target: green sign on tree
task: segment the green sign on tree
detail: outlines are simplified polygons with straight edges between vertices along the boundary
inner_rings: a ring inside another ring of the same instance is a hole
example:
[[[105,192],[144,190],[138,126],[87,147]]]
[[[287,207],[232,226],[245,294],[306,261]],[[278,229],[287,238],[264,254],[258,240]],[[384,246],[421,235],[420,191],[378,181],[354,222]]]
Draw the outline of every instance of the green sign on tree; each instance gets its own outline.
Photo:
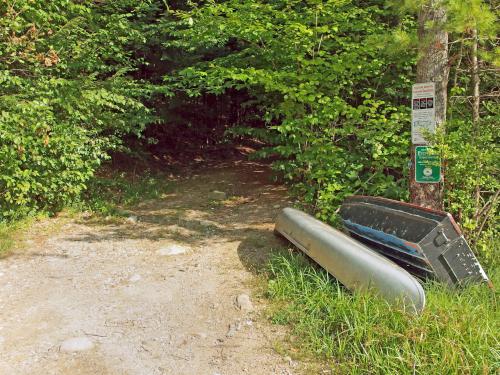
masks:
[[[431,147],[427,146],[417,146],[415,153],[415,178],[416,182],[421,183],[439,183],[441,180],[441,161],[439,156]]]

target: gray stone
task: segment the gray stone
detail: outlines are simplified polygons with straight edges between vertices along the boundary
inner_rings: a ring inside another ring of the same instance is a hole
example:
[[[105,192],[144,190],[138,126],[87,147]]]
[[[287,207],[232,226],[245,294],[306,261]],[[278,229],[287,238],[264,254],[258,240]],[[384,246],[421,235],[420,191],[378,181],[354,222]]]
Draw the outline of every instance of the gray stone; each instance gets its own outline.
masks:
[[[93,342],[87,337],[77,337],[69,339],[68,339],[63,342],[60,347],[60,351],[67,352],[75,352],[86,351],[92,349],[94,346]]]
[[[208,195],[208,198],[211,200],[223,200],[227,199],[227,196],[225,192],[214,190],[215,191],[211,191]]]
[[[166,256],[170,256],[183,254],[187,252],[187,248],[177,245],[173,244],[175,245],[171,245],[164,247],[160,248],[157,252],[159,255]]]
[[[234,326],[234,325],[231,324],[229,327],[229,329],[227,333],[226,332],[226,337],[231,338],[229,337],[233,337],[236,333],[236,330]]]
[[[250,298],[247,294],[240,294],[236,299],[236,304],[237,306],[240,310],[248,312],[253,311],[253,305]]]
[[[240,321],[237,321],[237,322],[230,324],[229,327],[226,337],[233,337],[242,327],[242,325]]]
[[[132,224],[137,224],[138,220],[138,217],[134,215],[130,216],[126,219],[126,221],[127,223]]]

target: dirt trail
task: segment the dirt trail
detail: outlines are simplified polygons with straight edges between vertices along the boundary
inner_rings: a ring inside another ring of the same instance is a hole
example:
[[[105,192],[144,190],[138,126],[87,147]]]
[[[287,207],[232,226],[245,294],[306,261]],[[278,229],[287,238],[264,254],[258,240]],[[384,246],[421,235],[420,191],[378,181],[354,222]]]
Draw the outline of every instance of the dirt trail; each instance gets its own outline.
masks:
[[[298,372],[296,368],[273,351],[273,344],[280,335],[259,316],[264,304],[252,291],[252,268],[264,261],[269,249],[281,243],[272,235],[273,219],[287,198],[284,188],[268,183],[266,166],[248,162],[228,162],[204,170],[175,182],[171,193],[158,200],[145,202],[133,211],[139,222],[75,220],[65,223],[56,233],[32,238],[28,249],[0,261],[0,374],[10,375],[25,374],[139,374],[143,375],[166,374],[234,375],[239,374],[290,374]],[[251,295],[254,311],[239,310],[235,305],[235,298],[242,293]],[[228,194],[228,200],[216,202],[210,200],[209,193],[217,189]],[[184,251],[188,252],[173,255],[167,253]]]

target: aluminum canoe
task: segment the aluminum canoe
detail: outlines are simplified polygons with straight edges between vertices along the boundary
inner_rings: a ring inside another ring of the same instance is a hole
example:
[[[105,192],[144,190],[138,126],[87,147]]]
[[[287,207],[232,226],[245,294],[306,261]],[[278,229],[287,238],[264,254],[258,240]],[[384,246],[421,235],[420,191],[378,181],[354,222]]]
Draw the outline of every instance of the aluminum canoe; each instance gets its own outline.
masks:
[[[333,228],[303,212],[292,208],[285,208],[280,213],[276,221],[275,231],[286,238],[326,270],[347,288],[354,291],[372,289],[383,298],[391,303],[400,303],[406,310],[419,313],[425,308],[425,293],[419,282],[406,271],[394,263],[343,233]]]

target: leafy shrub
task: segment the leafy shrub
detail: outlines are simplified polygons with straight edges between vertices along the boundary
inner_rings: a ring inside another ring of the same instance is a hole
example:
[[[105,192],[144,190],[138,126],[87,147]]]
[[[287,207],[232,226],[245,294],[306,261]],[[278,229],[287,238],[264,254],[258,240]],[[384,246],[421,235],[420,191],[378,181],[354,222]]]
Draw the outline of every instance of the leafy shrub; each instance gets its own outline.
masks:
[[[468,239],[475,247],[482,260],[493,268],[500,263],[499,244],[498,206],[500,199],[499,194],[500,190],[499,167],[498,163],[500,159],[498,125],[498,116],[486,117],[481,121],[479,130],[469,121],[460,119],[448,122],[447,134],[438,136],[437,144],[441,149],[446,163],[445,168],[445,204],[448,210],[454,213]]]
[[[132,132],[138,134],[152,118],[140,99],[150,92],[147,87],[128,76],[137,63],[128,48],[143,37],[130,21],[133,15],[122,11],[114,15],[115,8],[95,5],[92,1],[76,2],[58,0],[49,2],[23,0],[19,1],[3,1],[0,6],[0,221],[12,219],[42,210],[54,211],[75,198],[85,189],[85,184],[110,150],[119,147],[123,135]]]
[[[398,58],[390,60],[382,51],[382,42],[391,30],[386,14],[375,4],[358,5],[351,1],[310,3],[280,1],[268,2],[245,2],[235,0],[196,7],[191,12],[178,12],[178,23],[166,22],[169,39],[165,44],[169,47],[184,48],[189,51],[210,51],[218,47],[219,53],[214,57],[185,68],[166,81],[174,88],[195,97],[204,93],[222,94],[228,90],[246,90],[257,99],[267,128],[233,129],[232,134],[247,134],[261,138],[272,146],[259,151],[259,156],[280,156],[274,165],[308,202],[315,205],[318,215],[324,220],[332,220],[337,206],[346,195],[354,193],[379,194],[394,198],[406,198],[407,184],[403,173],[407,169],[409,129],[409,110],[401,103],[407,100],[403,90],[410,82],[412,57],[408,54],[400,53]]]
[[[261,139],[269,145],[258,152],[257,156],[275,158],[274,166],[321,220],[335,222],[337,207],[348,194],[379,195],[395,199],[408,199],[408,174],[410,127],[409,102],[417,55],[415,14],[420,2],[410,2],[383,9],[381,1],[328,1],[310,2],[229,0],[195,5],[191,10],[174,12],[178,20],[165,19],[161,29],[166,36],[165,47],[182,49],[200,57],[197,61],[166,78],[169,87],[191,97],[207,94],[222,95],[230,90],[243,91],[254,97],[262,118],[261,124],[239,123],[229,132],[238,136],[245,135]],[[470,78],[460,62],[468,56],[470,29],[477,26],[481,35],[482,64],[486,67],[496,57],[494,16],[487,1],[448,2],[450,38],[456,39],[450,47],[453,83],[452,98],[461,96],[462,104],[452,101],[447,136],[440,140],[445,162],[446,209],[452,212],[481,252],[492,245],[486,238],[494,237],[498,203],[498,154],[494,127],[499,121],[498,106],[495,101],[498,77],[488,68],[481,70],[481,90],[493,93],[482,98],[482,120],[478,130],[472,129],[469,100]],[[412,10],[405,17],[398,13],[402,8]]]

